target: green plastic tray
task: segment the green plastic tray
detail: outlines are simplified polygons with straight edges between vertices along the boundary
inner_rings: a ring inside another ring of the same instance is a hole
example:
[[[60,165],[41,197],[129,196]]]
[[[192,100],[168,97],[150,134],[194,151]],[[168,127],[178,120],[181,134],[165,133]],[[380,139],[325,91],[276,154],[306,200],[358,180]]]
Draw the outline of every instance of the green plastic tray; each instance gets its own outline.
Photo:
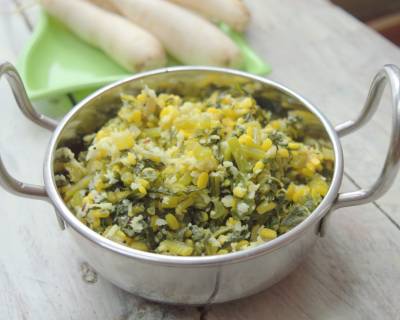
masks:
[[[30,99],[39,100],[53,98],[68,93],[77,93],[80,98],[102,86],[126,77],[132,74],[114,62],[100,50],[82,41],[69,31],[59,22],[43,12],[30,40],[20,58],[17,65]],[[231,37],[241,50],[244,57],[244,70],[255,74],[262,75],[268,74],[271,70],[270,66],[260,59],[248,45],[242,35],[235,32],[225,25],[221,24],[220,28]],[[170,58],[168,65],[179,65],[180,63]]]

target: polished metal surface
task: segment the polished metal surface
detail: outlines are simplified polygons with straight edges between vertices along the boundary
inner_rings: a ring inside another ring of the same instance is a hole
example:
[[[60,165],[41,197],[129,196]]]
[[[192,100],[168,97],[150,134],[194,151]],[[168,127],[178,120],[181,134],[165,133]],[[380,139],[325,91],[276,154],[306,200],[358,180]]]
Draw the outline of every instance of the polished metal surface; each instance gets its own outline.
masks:
[[[392,131],[389,146],[384,165],[380,174],[374,184],[368,188],[346,193],[339,193],[337,199],[333,205],[332,210],[344,207],[352,206],[371,202],[379,198],[390,189],[398,173],[400,164],[400,69],[393,65],[387,65],[381,70],[380,70],[373,80],[364,106],[359,116],[356,120],[351,120],[337,126],[335,128],[339,136],[344,136],[358,129],[367,123],[373,116],[378,109],[380,104],[382,95],[388,82],[391,90],[392,115]],[[320,232],[322,236],[326,233],[327,225],[330,216],[330,212],[322,219],[321,223]]]
[[[15,67],[11,63],[7,62],[0,63],[0,78],[4,75],[9,83],[15,98],[18,106],[25,116],[32,121],[37,124],[43,127],[52,131],[56,128],[58,123],[54,120],[48,117],[37,112],[32,105],[28,97],[26,92],[22,81]]]
[[[105,278],[117,286],[127,291],[153,301],[172,304],[203,305],[214,303],[220,303],[245,297],[261,291],[278,282],[295,269],[298,264],[302,261],[318,239],[318,225],[314,224],[311,228],[307,228],[298,238],[279,249],[257,255],[249,254],[247,258],[230,263],[200,264],[202,257],[198,257],[198,263],[184,264],[176,263],[164,264],[126,256],[117,253],[111,250],[106,250],[88,239],[80,233],[71,228],[67,228],[72,238],[82,252],[90,265]]]
[[[284,277],[296,267],[318,238],[321,220],[335,204],[347,203],[343,196],[337,197],[343,175],[343,156],[338,134],[322,113],[307,100],[282,85],[269,80],[242,72],[219,68],[205,67],[174,67],[142,73],[102,88],[81,102],[66,115],[54,132],[47,153],[44,168],[44,178],[46,191],[52,203],[66,224],[68,230],[93,267],[106,278],[121,288],[149,299],[166,303],[200,305],[227,301],[240,298],[260,291],[270,286]],[[117,99],[121,92],[135,92],[146,85],[159,90],[195,90],[205,83],[212,83],[221,85],[238,84],[242,86],[253,85],[261,96],[263,92],[272,91],[280,95],[297,108],[306,109],[312,112],[320,122],[320,133],[331,141],[335,156],[335,165],[331,186],[326,196],[318,207],[307,219],[290,231],[274,240],[253,248],[225,255],[198,257],[177,257],[139,251],[108,240],[84,225],[68,210],[56,188],[53,172],[54,151],[62,144],[79,148],[79,137],[96,129],[115,113],[118,107]],[[399,155],[398,140],[399,127],[398,92],[394,96],[397,106],[393,143],[398,143],[393,154],[389,154],[387,164],[392,172],[397,169],[396,161]],[[366,114],[356,121],[339,128],[341,133],[349,132],[372,115]],[[389,186],[384,168],[382,181],[377,186],[379,190],[375,195],[381,195]],[[395,91],[398,80],[394,67],[384,67],[394,71],[386,69]],[[379,74],[376,86],[377,92],[373,96],[379,95],[382,89]],[[6,181],[9,190],[18,190],[10,181]],[[8,177],[4,167],[0,167],[3,178]],[[356,202],[347,202],[350,206]],[[378,99],[372,97],[371,101]]]
[[[391,91],[392,113],[393,111],[392,122],[392,131],[388,150],[383,168],[377,180],[371,187],[353,192],[345,193],[340,193],[337,200],[334,205],[334,208],[352,206],[374,201],[386,193],[393,183],[397,175],[400,164],[400,69],[393,65],[386,65],[375,77],[372,82],[370,90],[364,107],[360,115],[356,120],[347,122],[340,125],[335,128],[340,136],[345,135],[354,131],[361,127],[369,121],[378,109],[386,84],[389,83]]]
[[[66,115],[54,133],[46,156],[44,177],[48,195],[65,221],[71,234],[89,262],[100,274],[121,288],[145,298],[166,303],[200,305],[223,302],[240,298],[261,291],[283,278],[297,266],[319,237],[319,222],[331,207],[337,196],[343,174],[343,159],[339,139],[334,129],[328,121],[311,103],[285,87],[269,80],[237,71],[216,68],[194,67],[178,67],[153,71],[137,75],[104,88],[85,99]],[[115,102],[121,92],[136,92],[146,85],[157,90],[196,91],[201,84],[208,84],[209,82],[225,85],[239,84],[243,87],[249,85],[255,85],[256,89],[255,96],[262,96],[264,91],[278,93],[292,105],[313,112],[320,124],[318,134],[325,136],[331,141],[336,158],[332,184],[328,193],[317,209],[302,223],[287,233],[274,240],[254,248],[224,255],[197,257],[177,257],[139,251],[118,244],[103,237],[84,225],[68,210],[55,187],[53,172],[53,155],[58,146],[63,145],[77,147],[77,137],[95,130],[95,125],[100,126],[117,111],[118,106]]]

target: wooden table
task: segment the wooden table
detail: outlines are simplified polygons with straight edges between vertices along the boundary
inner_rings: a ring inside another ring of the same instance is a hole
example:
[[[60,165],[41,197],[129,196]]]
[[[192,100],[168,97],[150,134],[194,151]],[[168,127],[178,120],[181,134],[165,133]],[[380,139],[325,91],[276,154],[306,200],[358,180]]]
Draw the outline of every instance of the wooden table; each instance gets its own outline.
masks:
[[[46,203],[18,198],[0,189],[1,216],[0,223],[0,319],[281,319],[307,320],[312,319],[400,319],[400,184],[398,179],[392,190],[376,203],[339,210],[332,215],[327,235],[321,239],[300,267],[286,279],[264,292],[246,299],[205,309],[169,307],[148,302],[120,290],[100,277],[92,284],[85,262],[66,235],[59,230],[52,208]],[[381,66],[387,63],[400,64],[400,52],[398,48],[341,10],[324,0],[247,0],[253,16],[247,36],[252,45],[273,67],[272,79],[282,82],[310,99],[336,124],[355,117],[362,107],[371,79]],[[50,134],[24,118],[17,109],[10,91],[3,80],[0,86],[1,124],[0,152],[11,172],[24,181],[40,183],[42,162]],[[379,173],[390,132],[391,114],[387,98],[385,104],[367,127],[343,140],[346,171],[343,189],[351,190],[370,184]],[[0,58],[13,62],[27,40],[38,9],[34,7],[26,10],[24,14],[0,15]],[[15,3],[11,0],[0,0],[0,11],[15,10]]]

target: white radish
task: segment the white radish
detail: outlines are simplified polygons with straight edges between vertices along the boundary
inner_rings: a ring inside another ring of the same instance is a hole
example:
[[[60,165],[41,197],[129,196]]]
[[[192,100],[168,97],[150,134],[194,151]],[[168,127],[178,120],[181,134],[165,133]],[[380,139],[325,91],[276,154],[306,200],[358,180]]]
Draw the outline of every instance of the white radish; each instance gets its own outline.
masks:
[[[131,71],[138,71],[160,67],[165,65],[166,61],[165,53],[161,44],[152,34],[135,25],[125,18],[104,10],[96,6],[81,0],[41,0],[41,4],[48,13],[58,19],[80,38],[92,45],[101,49],[122,66]]]
[[[118,9],[120,13],[127,17],[134,23],[144,28],[154,34],[161,42],[168,52],[182,63],[192,65],[207,65],[233,67],[239,67],[242,62],[240,51],[233,41],[219,29],[214,25],[199,15],[179,6],[163,0],[110,0]]]
[[[249,22],[250,14],[248,10],[244,4],[241,0],[167,0],[169,1],[185,7],[192,10],[197,12],[206,17],[216,22],[224,22],[231,27],[237,31],[244,31]]]
[[[111,12],[118,13],[118,11],[111,1],[109,0],[84,0],[90,2],[106,10]]]

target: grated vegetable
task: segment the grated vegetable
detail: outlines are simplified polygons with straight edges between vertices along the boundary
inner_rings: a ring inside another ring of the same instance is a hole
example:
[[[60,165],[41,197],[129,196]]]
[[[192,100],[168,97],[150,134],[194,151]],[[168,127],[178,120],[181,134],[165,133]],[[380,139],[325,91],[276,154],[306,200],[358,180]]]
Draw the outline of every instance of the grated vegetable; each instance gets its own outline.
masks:
[[[259,106],[255,98],[248,94],[230,89],[206,90],[200,98],[161,93],[145,88],[137,95],[122,95],[119,113],[93,134],[82,137],[85,148],[76,154],[66,147],[58,148],[55,157],[55,175],[59,191],[68,206],[81,222],[107,238],[135,249],[180,256],[225,254],[255,246],[274,239],[302,222],[316,208],[328,191],[333,168],[334,156],[329,140],[307,136],[307,125],[316,125],[312,114],[306,111],[294,110],[278,115]]]

